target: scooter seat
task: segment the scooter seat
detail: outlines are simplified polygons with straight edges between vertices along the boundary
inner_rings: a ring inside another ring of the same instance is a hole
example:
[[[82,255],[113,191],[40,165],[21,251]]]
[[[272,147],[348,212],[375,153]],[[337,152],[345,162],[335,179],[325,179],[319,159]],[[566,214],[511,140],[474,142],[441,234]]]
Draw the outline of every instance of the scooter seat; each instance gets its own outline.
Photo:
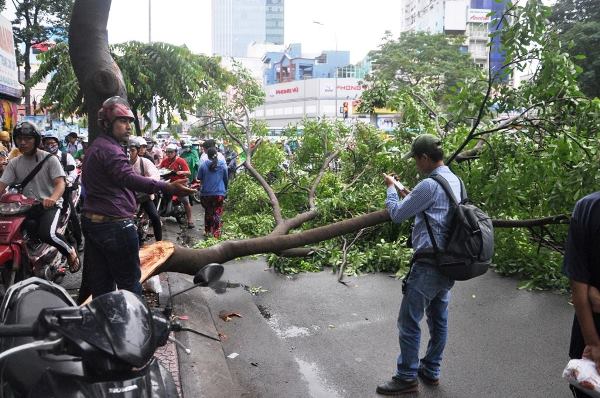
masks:
[[[73,357],[52,355],[40,356],[36,351],[28,350],[9,357],[5,360],[5,364],[2,368],[2,379],[9,382],[10,386],[24,395],[31,386],[35,385],[42,376],[45,371],[49,368],[61,373],[82,374],[81,365],[70,361]],[[14,307],[10,309],[7,315],[6,324],[30,324],[34,322],[42,309],[64,307],[69,305],[55,295],[42,289],[37,289],[22,294],[19,299],[15,301]],[[29,337],[20,337],[18,338],[6,338],[1,340],[2,351],[34,340]]]

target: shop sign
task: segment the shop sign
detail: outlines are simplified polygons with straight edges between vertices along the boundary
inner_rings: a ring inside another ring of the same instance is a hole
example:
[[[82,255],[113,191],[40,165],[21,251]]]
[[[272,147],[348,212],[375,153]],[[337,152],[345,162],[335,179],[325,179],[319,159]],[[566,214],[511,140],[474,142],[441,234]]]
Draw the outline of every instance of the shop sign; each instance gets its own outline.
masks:
[[[13,97],[20,98],[22,94],[22,88],[18,80],[18,72],[15,54],[12,27],[11,22],[0,14],[0,93]]]

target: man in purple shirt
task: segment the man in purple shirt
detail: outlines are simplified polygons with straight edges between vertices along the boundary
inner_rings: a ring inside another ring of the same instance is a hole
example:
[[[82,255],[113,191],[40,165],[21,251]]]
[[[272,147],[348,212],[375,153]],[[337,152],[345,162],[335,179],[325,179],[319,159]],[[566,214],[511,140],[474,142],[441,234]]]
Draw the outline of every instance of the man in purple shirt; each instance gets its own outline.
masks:
[[[83,166],[82,181],[87,191],[82,213],[82,226],[85,239],[85,260],[82,285],[78,299],[83,302],[90,291],[93,297],[112,291],[115,287],[141,294],[139,248],[137,232],[132,219],[136,209],[136,201],[134,191],[149,193],[163,192],[167,194],[188,195],[195,192],[184,185],[185,181],[166,182],[153,180],[135,173],[120,143],[127,141],[131,132],[131,126],[134,116],[126,100],[120,97],[111,97],[105,101],[98,113],[98,120],[104,133],[98,136],[87,150]]]

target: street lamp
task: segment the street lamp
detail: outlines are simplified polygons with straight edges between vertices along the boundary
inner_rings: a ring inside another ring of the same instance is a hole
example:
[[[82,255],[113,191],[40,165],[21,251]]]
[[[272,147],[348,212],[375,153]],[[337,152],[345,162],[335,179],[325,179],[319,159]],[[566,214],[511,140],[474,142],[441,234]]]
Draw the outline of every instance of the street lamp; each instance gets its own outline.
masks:
[[[336,64],[335,71],[335,88],[334,92],[335,98],[335,111],[334,113],[336,121],[338,118],[338,111],[339,113],[338,104],[338,68]],[[332,32],[334,36],[336,59],[338,56],[338,42],[337,35],[336,31],[332,29]],[[312,23],[318,25],[325,27],[327,27],[328,26],[319,21],[314,20]]]
[[[152,11],[151,4],[152,0],[148,0],[148,42],[150,43],[152,42],[151,35],[151,16]]]

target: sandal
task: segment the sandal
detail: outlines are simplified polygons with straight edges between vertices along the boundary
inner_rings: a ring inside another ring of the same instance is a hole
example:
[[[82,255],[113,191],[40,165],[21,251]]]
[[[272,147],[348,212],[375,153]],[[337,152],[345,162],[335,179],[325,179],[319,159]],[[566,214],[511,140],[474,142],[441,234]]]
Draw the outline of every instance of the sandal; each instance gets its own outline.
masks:
[[[193,223],[188,223],[187,228],[189,229],[193,229],[195,228],[195,224]]]
[[[78,254],[75,250],[74,253],[74,257],[69,258],[68,261],[69,266],[69,270],[71,273],[75,273],[79,271],[81,267],[81,262]]]

